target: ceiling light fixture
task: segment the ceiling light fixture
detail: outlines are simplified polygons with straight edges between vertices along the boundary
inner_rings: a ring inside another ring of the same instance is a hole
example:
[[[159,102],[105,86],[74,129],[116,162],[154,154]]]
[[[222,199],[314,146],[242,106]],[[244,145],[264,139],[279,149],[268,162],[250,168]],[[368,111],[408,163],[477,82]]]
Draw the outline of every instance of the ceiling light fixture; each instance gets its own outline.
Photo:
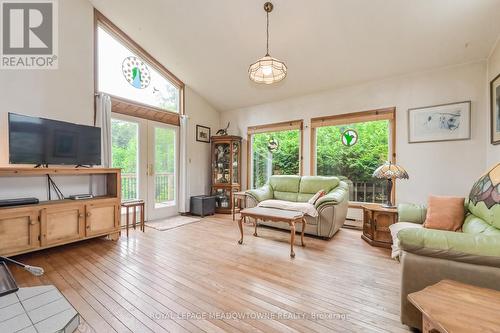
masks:
[[[286,77],[287,73],[287,68],[284,62],[270,56],[269,53],[269,14],[273,9],[274,5],[270,2],[266,2],[264,5],[264,10],[266,11],[267,19],[267,34],[266,55],[250,66],[248,71],[250,80],[251,80],[257,83],[272,84],[281,81]]]

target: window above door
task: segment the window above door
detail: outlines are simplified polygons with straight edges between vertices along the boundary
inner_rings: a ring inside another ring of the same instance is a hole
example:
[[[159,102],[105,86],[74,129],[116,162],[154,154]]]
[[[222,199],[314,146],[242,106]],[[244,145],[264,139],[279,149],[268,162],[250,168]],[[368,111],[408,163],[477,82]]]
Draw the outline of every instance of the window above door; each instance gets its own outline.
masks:
[[[96,93],[106,93],[112,97],[114,104],[129,104],[147,109],[142,114],[153,111],[163,111],[174,115],[183,114],[183,94],[184,84],[161,64],[100,13],[95,10],[95,65],[95,85]],[[123,106],[118,110],[112,110],[116,112],[123,113]],[[158,115],[151,120],[162,121]],[[149,119],[151,115],[143,117]]]

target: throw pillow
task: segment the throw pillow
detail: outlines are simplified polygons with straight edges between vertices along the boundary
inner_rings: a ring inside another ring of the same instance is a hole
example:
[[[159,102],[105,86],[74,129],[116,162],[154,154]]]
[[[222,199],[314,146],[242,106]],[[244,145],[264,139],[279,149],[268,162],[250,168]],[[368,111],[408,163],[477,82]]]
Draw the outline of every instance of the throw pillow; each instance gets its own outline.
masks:
[[[428,202],[428,206],[426,218],[424,224],[424,228],[453,231],[457,231],[461,229],[465,217],[464,198],[462,197],[436,196],[430,196]]]
[[[308,203],[314,205],[318,199],[319,199],[323,196],[327,194],[326,193],[324,190],[319,190],[309,201],[308,199]]]

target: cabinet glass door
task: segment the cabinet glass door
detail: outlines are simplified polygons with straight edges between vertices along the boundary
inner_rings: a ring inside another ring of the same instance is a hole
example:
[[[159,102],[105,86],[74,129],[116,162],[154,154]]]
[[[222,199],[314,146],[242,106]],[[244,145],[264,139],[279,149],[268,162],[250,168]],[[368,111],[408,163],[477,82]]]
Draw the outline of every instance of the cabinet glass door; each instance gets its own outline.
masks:
[[[214,152],[214,183],[222,184],[226,184],[230,182],[230,162],[231,164],[230,155],[230,143],[216,143],[214,147],[215,147]]]
[[[240,168],[239,164],[240,144],[239,142],[233,142],[232,153],[232,183],[235,184],[239,183],[239,172]]]
[[[229,188],[216,188],[218,189],[214,189],[214,191],[213,195],[215,195],[216,199],[216,208],[223,209],[229,209],[232,207],[231,198],[231,189]]]

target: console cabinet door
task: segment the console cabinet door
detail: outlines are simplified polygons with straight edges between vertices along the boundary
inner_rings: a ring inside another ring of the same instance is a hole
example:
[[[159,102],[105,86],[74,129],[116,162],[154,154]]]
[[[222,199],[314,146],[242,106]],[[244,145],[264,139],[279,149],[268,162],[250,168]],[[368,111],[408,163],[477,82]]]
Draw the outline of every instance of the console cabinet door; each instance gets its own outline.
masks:
[[[85,234],[84,229],[84,205],[56,205],[53,207],[45,208],[41,210],[41,236],[42,246],[46,246],[55,245],[60,243],[64,243],[83,238]]]
[[[117,230],[119,226],[119,205],[114,201],[107,203],[90,204],[86,205],[86,236],[92,236],[96,235],[109,233],[113,232]]]
[[[0,255],[9,255],[34,249],[40,247],[39,234],[40,232],[38,220],[39,212],[37,209],[11,209],[2,211],[0,215]]]
[[[373,214],[374,238],[377,241],[392,244],[392,238],[389,227],[396,222],[395,214],[391,214],[383,212],[379,212],[375,211]]]
[[[373,215],[373,211],[367,209],[363,209],[363,235],[371,240],[373,240],[373,220],[372,222]]]

